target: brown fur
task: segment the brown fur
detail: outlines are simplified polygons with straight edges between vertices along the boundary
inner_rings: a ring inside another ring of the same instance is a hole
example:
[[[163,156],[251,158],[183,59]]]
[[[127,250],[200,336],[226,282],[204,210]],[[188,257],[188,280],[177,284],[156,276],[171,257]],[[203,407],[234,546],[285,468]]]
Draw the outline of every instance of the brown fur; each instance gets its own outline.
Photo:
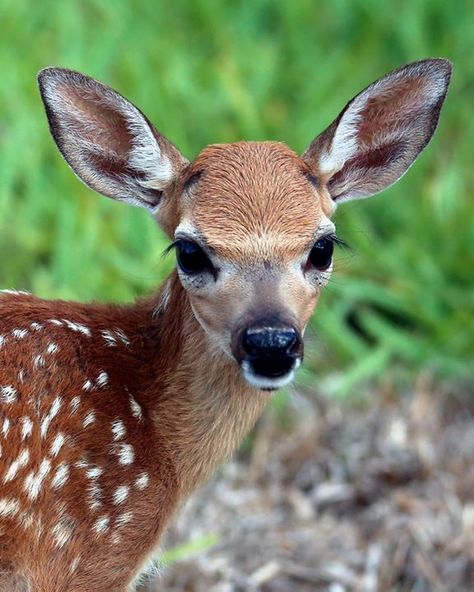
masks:
[[[300,157],[282,143],[252,142],[209,146],[191,164],[149,123],[139,110],[111,89],[77,72],[51,68],[40,73],[40,87],[54,140],[71,166],[86,183],[109,197],[148,208],[172,238],[177,230],[207,249],[213,273],[171,275],[157,295],[128,306],[48,302],[23,293],[0,295],[0,592],[126,592],[158,543],[163,530],[182,500],[230,455],[260,415],[269,395],[249,384],[264,386],[239,367],[235,344],[244,329],[265,322],[265,330],[276,330],[272,319],[302,335],[331,267],[311,263],[310,251],[316,240],[334,232],[329,220],[338,199],[368,196],[400,177],[432,136],[449,80],[450,65],[442,60],[429,60],[404,67],[366,88],[342,114]]]

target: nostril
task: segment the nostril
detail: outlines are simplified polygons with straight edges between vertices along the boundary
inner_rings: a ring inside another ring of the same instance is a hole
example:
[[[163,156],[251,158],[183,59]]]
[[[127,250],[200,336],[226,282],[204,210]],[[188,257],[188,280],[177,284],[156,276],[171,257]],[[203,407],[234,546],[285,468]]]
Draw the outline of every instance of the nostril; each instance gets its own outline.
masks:
[[[253,327],[255,328],[248,328],[244,333],[242,343],[244,349],[248,354],[267,353],[287,353],[298,342],[298,335],[295,329],[289,328]]]

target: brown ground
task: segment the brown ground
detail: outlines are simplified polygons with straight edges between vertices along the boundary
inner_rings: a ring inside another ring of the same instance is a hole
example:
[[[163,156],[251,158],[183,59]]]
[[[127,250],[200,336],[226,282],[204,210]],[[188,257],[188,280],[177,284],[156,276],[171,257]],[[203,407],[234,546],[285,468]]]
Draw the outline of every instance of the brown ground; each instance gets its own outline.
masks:
[[[168,547],[191,541],[201,541],[210,534],[218,535],[218,544],[206,550],[197,552],[163,570],[160,585],[151,585],[146,589],[179,592],[281,592],[294,591],[363,592],[440,591],[460,592],[474,591],[474,397],[462,400],[442,396],[419,384],[412,395],[401,401],[384,395],[357,409],[312,396],[295,395],[285,429],[273,414],[268,412],[256,431],[254,445],[251,454],[242,453],[188,503],[169,535]]]

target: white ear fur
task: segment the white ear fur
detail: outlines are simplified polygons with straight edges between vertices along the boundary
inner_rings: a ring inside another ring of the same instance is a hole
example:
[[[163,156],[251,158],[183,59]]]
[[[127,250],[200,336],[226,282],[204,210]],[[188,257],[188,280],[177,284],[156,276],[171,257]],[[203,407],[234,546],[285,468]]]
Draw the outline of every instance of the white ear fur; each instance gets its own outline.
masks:
[[[388,74],[372,84],[350,101],[334,123],[311,143],[303,157],[325,182],[333,199],[338,202],[351,199],[367,197],[384,189],[400,178],[408,169],[432,137],[438,122],[440,110],[446,94],[450,78],[451,66],[447,60],[433,59],[413,63]]]
[[[69,70],[57,68],[48,68],[41,71],[38,77],[40,90],[48,118],[51,132],[63,156],[80,179],[95,190],[109,197],[146,208],[153,212],[159,207],[162,191],[173,181],[181,167],[187,162],[173,145],[155,130],[138,108],[110,88],[93,79]]]

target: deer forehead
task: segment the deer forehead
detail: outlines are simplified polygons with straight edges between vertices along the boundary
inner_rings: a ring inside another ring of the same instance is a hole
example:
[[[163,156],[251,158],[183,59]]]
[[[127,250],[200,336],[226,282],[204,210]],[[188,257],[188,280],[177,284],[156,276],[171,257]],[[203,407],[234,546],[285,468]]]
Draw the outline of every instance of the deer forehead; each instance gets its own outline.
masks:
[[[183,215],[180,227],[193,226],[196,231],[217,254],[227,258],[246,261],[257,258],[289,260],[301,254],[314,237],[323,219],[331,213],[330,199],[318,187],[306,163],[284,144],[273,142],[240,142],[232,144],[212,145],[203,150],[191,165],[186,176]]]

